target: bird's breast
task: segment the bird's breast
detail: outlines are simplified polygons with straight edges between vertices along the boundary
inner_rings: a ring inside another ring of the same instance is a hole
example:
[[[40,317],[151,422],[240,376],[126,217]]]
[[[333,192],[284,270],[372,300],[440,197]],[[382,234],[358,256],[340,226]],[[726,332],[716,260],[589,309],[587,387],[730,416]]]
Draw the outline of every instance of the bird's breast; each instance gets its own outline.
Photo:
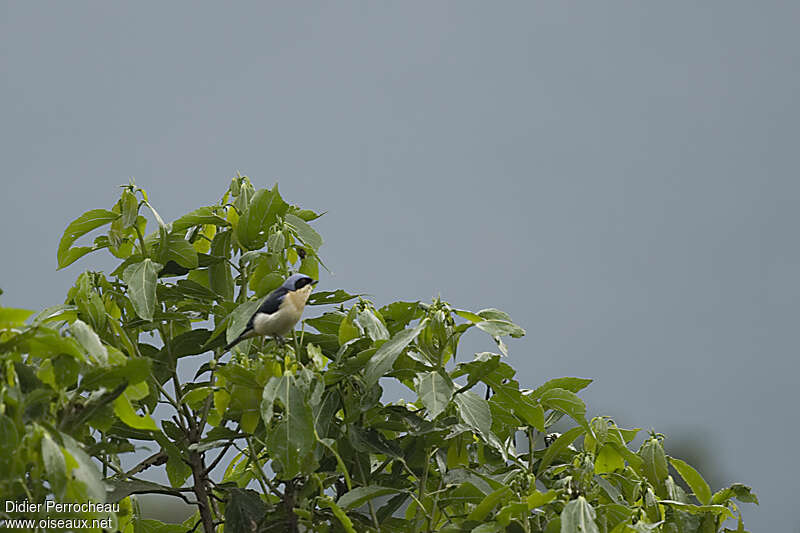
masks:
[[[299,320],[303,312],[307,300],[310,294],[311,287],[307,286],[300,290],[287,293],[284,297],[277,311],[271,314],[259,313],[254,317],[253,324],[253,328],[258,335],[278,335],[282,336],[288,334]]]

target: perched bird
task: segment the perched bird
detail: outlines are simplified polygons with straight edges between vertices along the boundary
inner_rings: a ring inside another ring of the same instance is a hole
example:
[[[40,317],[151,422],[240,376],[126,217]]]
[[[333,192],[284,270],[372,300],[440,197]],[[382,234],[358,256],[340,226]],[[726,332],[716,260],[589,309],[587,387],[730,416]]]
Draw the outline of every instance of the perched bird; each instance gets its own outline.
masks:
[[[282,285],[270,293],[249,320],[244,330],[238,337],[225,347],[226,351],[243,340],[257,336],[269,335],[282,341],[282,337],[291,331],[300,318],[313,287],[318,282],[305,274],[294,274],[285,280]]]

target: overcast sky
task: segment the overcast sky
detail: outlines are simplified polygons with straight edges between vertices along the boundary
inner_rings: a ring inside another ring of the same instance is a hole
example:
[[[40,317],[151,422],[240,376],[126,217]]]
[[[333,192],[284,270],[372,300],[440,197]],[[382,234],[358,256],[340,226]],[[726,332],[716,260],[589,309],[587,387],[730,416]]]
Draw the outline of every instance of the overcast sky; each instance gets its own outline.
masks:
[[[795,511],[796,480],[799,284],[798,143],[800,136],[799,2],[378,2],[211,4],[189,3],[7,2],[0,3],[0,184],[1,304],[35,309],[61,302],[79,271],[112,266],[103,256],[89,256],[57,273],[56,245],[67,223],[88,209],[112,206],[121,185],[134,176],[166,220],[217,200],[237,170],[262,187],[278,182],[287,201],[329,213],[316,223],[326,242],[321,252],[335,275],[323,276],[322,287],[372,293],[377,303],[441,296],[460,308],[498,307],[509,312],[529,333],[511,344],[510,362],[530,388],[554,376],[575,375],[596,379],[584,396],[594,414],[607,414],[624,424],[667,433],[666,447],[690,437],[704,442],[716,484],[743,481],[757,490],[762,506],[743,505],[750,531],[800,531]],[[491,348],[478,336],[466,338],[466,348]]]

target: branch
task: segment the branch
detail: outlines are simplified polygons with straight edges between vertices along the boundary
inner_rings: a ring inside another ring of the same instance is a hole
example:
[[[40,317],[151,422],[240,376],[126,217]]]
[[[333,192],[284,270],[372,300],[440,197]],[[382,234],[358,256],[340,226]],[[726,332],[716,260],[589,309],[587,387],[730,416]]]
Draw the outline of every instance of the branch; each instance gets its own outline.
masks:
[[[159,451],[141,462],[125,474],[125,477],[130,477],[143,471],[153,466],[159,466],[166,463],[168,458],[166,454],[163,451]]]

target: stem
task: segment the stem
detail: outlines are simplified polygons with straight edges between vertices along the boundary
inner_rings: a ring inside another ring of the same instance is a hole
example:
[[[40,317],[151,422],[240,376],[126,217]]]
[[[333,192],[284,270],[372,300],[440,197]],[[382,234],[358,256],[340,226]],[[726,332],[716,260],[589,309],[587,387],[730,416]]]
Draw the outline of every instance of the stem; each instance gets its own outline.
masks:
[[[153,466],[158,466],[167,462],[167,456],[162,450],[148,457],[126,473],[125,472],[125,477],[130,477],[143,471]]]
[[[535,434],[533,429],[535,428],[529,427],[527,432],[528,434],[528,438],[529,444],[528,442],[529,454],[528,469],[531,474],[535,470],[533,469],[534,459],[534,438]]]
[[[212,470],[217,466],[225,454],[230,448],[233,444],[233,440],[225,445],[219,454],[212,462],[207,468],[203,475],[209,475]]]
[[[145,257],[147,256],[147,251],[143,235],[140,230],[137,224],[133,224],[135,229],[140,243],[142,256]]]
[[[192,470],[194,485],[194,492],[203,524],[204,529],[206,533],[214,533],[214,520],[206,485],[206,477],[204,473],[206,469],[202,455],[197,452],[190,452],[189,457],[189,463]]]
[[[248,435],[246,439],[248,445],[247,448],[248,458],[249,462],[255,466],[256,478],[260,485],[263,493],[266,494],[268,492],[266,484],[266,480],[261,469],[260,461],[258,461],[257,454],[254,449],[252,443],[252,438]]]
[[[422,477],[419,482],[419,501],[421,506],[425,497],[426,487],[428,475],[430,464],[431,455],[426,451],[425,455],[426,459],[425,466]],[[428,525],[427,526],[427,530],[430,531],[432,517],[424,506],[422,506],[422,510],[424,514],[427,518]],[[416,518],[415,521],[416,524]]]
[[[288,529],[289,533],[298,533],[298,517],[293,511],[295,503],[295,487],[294,480],[285,480],[284,502],[287,515]]]
[[[372,500],[369,500],[368,503],[369,511],[374,525],[376,529],[380,530],[380,525],[376,516],[375,511]],[[361,477],[362,482],[365,486],[369,484],[362,465],[360,461],[356,460],[356,464]],[[362,424],[363,422],[363,415],[362,417]]]

